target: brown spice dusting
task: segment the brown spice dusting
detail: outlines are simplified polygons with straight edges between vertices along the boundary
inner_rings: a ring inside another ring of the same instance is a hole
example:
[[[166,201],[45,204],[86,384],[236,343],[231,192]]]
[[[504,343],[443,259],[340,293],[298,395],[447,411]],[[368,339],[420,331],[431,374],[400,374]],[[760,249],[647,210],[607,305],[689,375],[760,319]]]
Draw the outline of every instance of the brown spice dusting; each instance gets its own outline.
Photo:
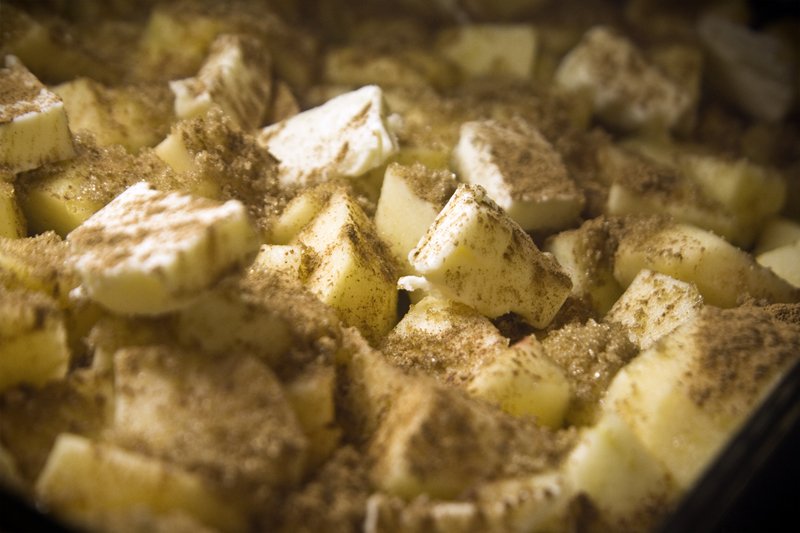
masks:
[[[275,317],[290,333],[290,348],[276,358],[269,358],[272,368],[283,381],[291,380],[308,365],[315,361],[331,362],[342,341],[341,324],[333,310],[321,302],[294,280],[277,272],[253,270],[244,278],[232,276],[225,279],[213,290],[216,297],[228,300],[233,304],[249,309],[251,313]],[[240,353],[259,355],[257,347],[245,343],[226,348]],[[194,333],[202,335],[203,331]]]
[[[257,516],[271,516],[279,503],[283,491],[299,484],[307,442],[276,378],[268,368],[253,358],[234,354],[212,357],[167,346],[125,348],[117,352],[114,363],[117,406],[114,426],[108,436],[113,442],[166,460],[196,472],[215,484],[222,492]]]
[[[47,187],[48,182],[59,178],[68,180],[74,185],[63,192],[64,200],[70,200],[92,202],[100,208],[109,202],[128,187],[140,181],[163,177],[152,181],[168,182],[166,166],[154,156],[143,155],[139,157],[129,154],[120,146],[116,145],[104,147],[98,146],[90,134],[82,134],[75,137],[77,156],[72,159],[47,164],[35,170],[23,173],[18,178],[20,193],[23,197],[39,187]]]
[[[359,530],[363,522],[367,499],[373,490],[368,475],[367,465],[362,454],[357,450],[349,446],[344,446],[336,451],[333,457],[327,461],[307,484],[289,496],[283,505],[278,531],[289,533],[318,533],[322,531],[349,532]]]
[[[60,301],[66,300],[69,291],[76,287],[79,281],[76,273],[68,260],[68,244],[52,231],[31,238],[21,239],[0,238],[0,272],[2,276],[0,283],[8,287],[25,287],[43,292]]]
[[[266,232],[272,221],[295,193],[283,189],[278,183],[278,163],[268,152],[257,144],[253,136],[240,130],[218,109],[213,109],[202,117],[177,124],[172,133],[180,135],[187,149],[194,159],[194,167],[189,173],[190,177],[200,182],[210,182],[219,188],[219,199],[235,199],[244,203],[254,221]]]
[[[0,396],[0,444],[15,456],[22,478],[31,483],[35,482],[49,454],[56,437],[63,431],[96,438],[110,421],[112,405],[112,375],[87,371],[80,371],[71,373],[65,380],[49,383],[39,390],[23,387],[9,389]]]
[[[416,161],[413,165],[403,165],[396,163],[391,163],[386,171],[399,176],[417,196],[440,208],[444,206],[448,200],[456,190],[458,183],[451,172],[444,170],[433,170]]]
[[[696,404],[713,413],[727,413],[740,416],[746,413],[748,409],[764,391],[765,386],[775,378],[792,361],[796,361],[800,352],[800,326],[796,323],[784,321],[768,309],[752,306],[724,309],[706,306],[697,321],[692,339],[699,355],[687,371],[688,395]]]
[[[600,400],[611,381],[618,371],[638,353],[638,349],[629,339],[624,327],[614,323],[598,323],[591,319],[584,324],[570,323],[560,329],[550,332],[542,342],[546,355],[561,367],[572,385],[574,395],[568,416],[574,423],[587,424],[593,422]]]
[[[47,90],[42,83],[25,68],[15,57],[14,59],[6,59],[4,67],[0,67],[0,125],[9,122],[25,114],[39,112],[48,106],[59,102],[58,98]]]
[[[444,383],[462,385],[477,369],[493,360],[509,344],[488,319],[469,307],[459,303],[427,299],[413,306],[404,319],[384,340],[379,348],[390,362],[404,370],[418,372],[431,376]]]
[[[388,461],[400,460],[405,463],[410,474],[430,490],[429,494],[434,497],[462,497],[482,482],[537,473],[556,466],[573,444],[576,434],[571,431],[557,433],[539,426],[533,418],[518,418],[507,414],[495,407],[469,397],[460,390],[427,385],[421,382],[416,387],[407,389],[393,406],[378,431],[371,445],[370,454],[377,463],[371,474],[376,484],[380,484]]]
[[[538,130],[520,117],[516,117],[511,121],[504,123],[494,121],[477,122],[472,129],[476,144],[479,149],[488,150],[491,155],[492,161],[498,168],[513,199],[526,202],[564,198],[570,199],[580,195],[580,191],[568,175],[560,156]]]

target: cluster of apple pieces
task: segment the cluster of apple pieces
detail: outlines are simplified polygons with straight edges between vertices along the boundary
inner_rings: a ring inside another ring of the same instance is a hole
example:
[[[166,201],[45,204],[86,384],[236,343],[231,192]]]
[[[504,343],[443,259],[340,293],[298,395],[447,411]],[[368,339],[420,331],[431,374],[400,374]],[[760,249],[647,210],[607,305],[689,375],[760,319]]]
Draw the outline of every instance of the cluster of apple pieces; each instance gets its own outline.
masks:
[[[132,84],[109,85],[78,75],[111,75],[79,48],[59,48],[44,24],[15,7],[3,7],[9,31],[0,76],[0,339],[0,481],[72,524],[103,531],[253,531],[257,530],[476,531],[648,530],[662,520],[800,353],[800,222],[779,215],[787,203],[787,176],[773,167],[671,139],[697,122],[703,67],[699,48],[667,46],[645,53],[621,33],[602,26],[551,34],[535,24],[470,24],[442,30],[429,50],[419,44],[419,29],[405,19],[362,22],[361,37],[411,32],[406,49],[368,48],[360,41],[325,49],[321,84],[302,91],[312,75],[293,59],[313,48],[311,36],[279,24],[275,15],[242,3],[243,14],[183,3],[157,6],[140,30]],[[739,80],[730,100],[757,120],[781,120],[788,111],[794,88],[778,66],[763,69],[757,58],[775,42],[713,16],[697,29],[725,79]],[[616,139],[589,129],[591,119],[624,136]],[[743,34],[753,55],[731,57]],[[32,72],[64,83],[45,87]],[[499,90],[479,80],[496,75]]]

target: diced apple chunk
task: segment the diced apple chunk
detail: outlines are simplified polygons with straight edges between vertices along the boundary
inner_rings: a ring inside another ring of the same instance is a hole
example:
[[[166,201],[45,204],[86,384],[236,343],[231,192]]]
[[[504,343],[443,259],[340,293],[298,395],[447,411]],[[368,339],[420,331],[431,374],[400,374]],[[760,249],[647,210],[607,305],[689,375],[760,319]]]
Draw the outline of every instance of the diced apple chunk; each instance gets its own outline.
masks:
[[[193,304],[179,311],[175,325],[175,331],[179,340],[188,345],[201,347],[203,351],[221,356],[231,353],[246,353],[259,357],[283,377],[292,376],[301,371],[307,363],[315,359],[331,359],[340,341],[339,320],[335,313],[302,287],[299,280],[286,277],[279,272],[252,270],[243,277],[231,276],[221,281],[215,288],[196,299]]]
[[[619,373],[610,386],[604,402],[605,409],[619,414],[652,455],[662,463],[681,489],[687,489],[709,461],[770,389],[772,385],[797,358],[800,347],[800,330],[797,325],[777,321],[766,309],[747,306],[724,310],[707,306],[695,318],[686,322],[636,358]]]
[[[505,123],[489,120],[468,122],[461,125],[459,140],[453,152],[453,162],[455,170],[463,182],[484,186],[488,195],[526,231],[563,229],[576,221],[584,205],[584,194],[570,178],[559,153],[538,130],[522,120]]]
[[[535,64],[538,46],[537,31],[531,24],[466,24],[460,26],[443,30],[439,35],[437,46],[440,53],[458,65],[463,72],[471,77],[492,76],[505,76],[522,79],[531,79]]]
[[[62,378],[66,375],[69,364],[70,354],[64,318],[56,302],[42,294],[16,289],[10,290],[0,287],[0,368],[0,391],[16,385],[23,384],[41,386],[49,381]]]
[[[6,182],[0,182],[0,237],[9,238],[18,238],[26,236],[27,232],[26,221],[18,203],[17,196],[13,185]]]
[[[456,188],[457,183],[452,173],[445,170],[433,170],[419,163],[412,165],[402,165],[398,163],[391,163],[386,170],[375,215],[375,224],[378,234],[388,245],[400,265],[409,271],[408,255],[425,233]]]
[[[689,225],[642,220],[620,241],[614,265],[614,275],[623,286],[628,286],[643,268],[666,274],[679,280],[695,284],[706,303],[722,307],[733,307],[744,297],[765,298],[773,302],[794,302],[800,300],[800,292],[768,269],[757,264],[751,256],[712,233]]]
[[[569,294],[572,283],[552,255],[539,251],[530,237],[491,200],[481,186],[461,185],[440,213],[426,234],[409,254],[410,263],[427,282],[448,297],[471,306],[491,318],[514,311],[535,327],[544,327],[550,322]],[[418,280],[402,278],[408,284],[414,285]]]
[[[208,288],[226,272],[252,257],[258,246],[255,232],[241,203],[232,200],[223,204],[190,195],[158,192],[143,182],[132,186],[68,235],[71,253],[85,289],[91,298],[108,308],[120,313],[157,314],[178,309],[188,304],[194,296]]]
[[[692,96],[685,89],[675,83],[659,69],[647,61],[641,52],[631,41],[607,27],[596,27],[589,30],[578,45],[561,61],[555,76],[555,81],[558,86],[569,91],[587,91],[591,94],[595,114],[614,127],[626,130],[672,129],[691,106]]]
[[[800,289],[800,240],[794,243],[782,246],[761,254],[756,257],[756,261],[761,265],[768,268],[795,287]]]
[[[380,346],[387,359],[397,366],[406,370],[418,371],[435,378],[443,383],[464,386],[478,369],[494,360],[508,345],[508,341],[486,317],[464,304],[428,295],[413,306],[385,338]]]
[[[737,245],[746,246],[752,242],[756,229],[750,220],[745,221],[705,192],[702,186],[674,165],[664,164],[659,161],[651,161],[633,152],[613,147],[606,147],[599,152],[601,172],[611,180],[605,212],[611,215],[661,214],[673,217],[678,221],[697,226],[717,233]]]
[[[159,79],[165,75],[171,78],[189,76],[195,73],[202,63],[211,44],[216,36],[226,29],[225,20],[199,10],[186,10],[186,4],[179,6],[161,6],[151,12],[140,39],[135,63],[138,77],[146,79]]]
[[[172,99],[169,91],[159,85],[135,85],[106,86],[87,78],[79,78],[54,87],[53,91],[63,100],[68,117],[71,130],[77,133],[89,131],[100,146],[119,144],[132,153],[138,152],[143,147],[156,145],[166,134],[173,116],[171,111]]]
[[[580,228],[561,232],[549,238],[545,243],[544,250],[554,255],[559,263],[569,276],[572,283],[572,296],[587,302],[598,316],[604,316],[624,290],[613,276],[614,244],[616,240],[614,227],[620,227],[620,222],[616,219],[604,217],[585,222]]]
[[[75,155],[71,135],[63,102],[28,71],[18,58],[8,55],[0,69],[0,82],[3,88],[0,98],[0,175],[11,175],[38,167],[47,162],[69,159]]]
[[[332,193],[323,207],[295,238],[292,242],[304,244],[316,253],[317,259],[315,267],[308,275],[306,287],[324,302],[334,308],[346,324],[358,327],[371,342],[378,342],[394,325],[397,319],[396,265],[388,249],[379,239],[373,223],[350,195],[342,187]]]
[[[72,372],[63,379],[52,381],[40,388],[20,387],[5,391],[0,402],[0,432],[3,444],[15,459],[20,477],[28,487],[32,487],[45,464],[55,441],[60,433],[67,431],[91,438],[97,438],[109,426],[113,412],[113,377],[110,372],[98,372],[93,369],[81,369]]]
[[[311,470],[319,467],[327,460],[339,445],[342,432],[336,421],[336,407],[335,398],[337,381],[334,366],[313,366],[285,385],[287,399],[297,417],[299,423],[308,439],[308,446],[307,469]]]
[[[6,289],[0,286],[0,391],[22,384],[41,386],[49,381],[62,378],[66,375],[70,360],[70,355],[63,315],[56,302],[43,294],[23,289]]]
[[[297,280],[304,282],[312,268],[315,254],[305,246],[301,244],[290,245],[264,244],[259,250],[258,254],[250,266],[250,271],[263,271],[282,272]]]
[[[196,77],[171,82],[170,86],[175,95],[175,113],[180,118],[193,118],[201,115],[213,104],[219,105],[242,129],[253,129],[262,125],[271,98],[272,84],[271,58],[263,43],[253,36],[224,34],[217,37],[211,45],[208,57]]]
[[[103,523],[109,515],[140,506],[155,514],[164,514],[178,510],[188,513],[203,523],[231,533],[246,531],[245,517],[232,504],[211,491],[199,476],[154,458],[130,452],[109,444],[103,444],[72,434],[64,433],[57,440],[43,471],[36,484],[36,493],[40,500],[57,514],[80,526],[89,527]]]
[[[383,491],[406,498],[424,494],[437,498],[454,498],[481,480],[489,478],[502,478],[509,469],[518,475],[531,474],[544,470],[550,464],[548,459],[559,457],[561,446],[547,430],[539,427],[530,419],[517,419],[467,396],[455,389],[446,389],[421,380],[402,390],[392,405],[370,445],[370,454],[374,462],[371,474],[374,483]]]
[[[290,200],[271,226],[269,240],[273,243],[280,245],[286,245],[292,242],[304,227],[312,221],[325,206],[336,189],[337,185],[324,184],[313,187],[309,187]]]
[[[25,239],[16,239],[0,238],[0,270],[3,276],[2,284],[9,288],[24,288],[44,293],[63,305],[67,305],[70,291],[79,285],[79,280],[68,261],[68,247],[65,241],[54,233],[50,232]]]
[[[384,87],[398,86],[447,88],[453,86],[458,79],[459,73],[455,66],[440,55],[429,49],[424,48],[410,47],[395,51],[370,48],[365,45],[360,46],[341,46],[328,51],[324,56],[323,77],[326,82],[336,85],[357,87],[372,84],[378,84]]]
[[[76,137],[77,156],[67,161],[48,164],[24,174],[17,184],[21,207],[28,221],[31,232],[38,233],[53,231],[64,237],[128,187],[142,180],[145,175],[161,188],[172,189],[176,187],[166,167],[158,158],[146,153],[135,156],[129,154],[120,146],[99,147],[90,137]]]
[[[598,527],[610,530],[648,530],[657,525],[671,505],[677,493],[669,472],[639,440],[636,434],[619,415],[612,412],[605,414],[595,425],[583,431],[576,446],[565,460],[563,471],[568,485],[573,494],[585,494],[599,513]]]
[[[533,416],[541,425],[553,428],[561,427],[571,400],[571,386],[562,369],[548,358],[540,342],[531,336],[497,354],[494,359],[476,369],[466,386],[467,391],[473,396],[481,398],[499,406],[504,411],[515,416]]]
[[[703,299],[696,287],[690,284],[650,270],[641,270],[604,318],[608,322],[617,322],[626,327],[632,341],[642,349],[647,349],[659,339],[673,330],[685,321],[690,320],[702,309]]]

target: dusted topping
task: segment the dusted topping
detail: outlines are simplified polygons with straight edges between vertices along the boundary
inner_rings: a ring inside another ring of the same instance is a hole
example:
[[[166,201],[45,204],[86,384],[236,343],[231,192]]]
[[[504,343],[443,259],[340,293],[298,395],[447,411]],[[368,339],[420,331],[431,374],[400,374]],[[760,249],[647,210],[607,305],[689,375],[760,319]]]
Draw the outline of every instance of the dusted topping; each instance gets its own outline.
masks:
[[[584,324],[569,323],[560,329],[550,332],[543,342],[547,356],[564,369],[566,375],[573,385],[573,421],[584,424],[593,422],[593,413],[614,375],[638,353],[638,348],[629,340],[625,329],[617,324],[603,324],[590,320]]]
[[[586,91],[591,95],[594,111],[603,119],[615,127],[626,130],[642,129],[651,126],[671,128],[676,124],[692,104],[690,95],[653,65],[649,64],[633,43],[615,31],[605,27],[596,27],[587,32],[580,44],[569,53],[560,65],[555,77],[558,85],[568,90],[577,92]]]
[[[354,531],[360,528],[364,519],[367,498],[372,491],[368,478],[367,465],[359,451],[349,446],[344,446],[322,467],[314,478],[302,489],[289,496],[283,507],[281,523],[282,531]]]
[[[386,123],[386,112],[381,89],[376,86],[367,86],[360,89],[334,98],[320,106],[263,129],[258,140],[280,161],[280,180],[286,186],[311,184],[330,180],[337,177],[357,177],[378,166],[397,151],[397,141]]]
[[[46,89],[44,85],[23,66],[19,59],[13,56],[5,56],[5,67],[0,68],[0,124],[12,121],[30,113],[39,113],[52,106],[61,104],[61,100],[54,94]]]
[[[77,528],[247,532],[387,531],[648,530],[655,528],[800,353],[800,291],[747,253],[770,217],[796,213],[797,122],[763,123],[744,116],[783,116],[793,82],[763,55],[771,38],[744,49],[694,20],[710,6],[663,7],[656,2],[566,2],[459,0],[424,6],[419,0],[356,3],[234,0],[144,1],[93,6],[51,2],[6,8],[0,22],[0,57],[10,51],[0,81],[0,233],[33,237],[0,240],[0,483],[8,481]],[[731,109],[711,88],[728,73],[736,88],[763,88]],[[448,19],[421,19],[397,8],[406,6]]]
[[[537,130],[521,120],[506,125],[493,121],[478,123],[469,123],[462,125],[462,138],[469,132],[475,148],[488,153],[492,163],[496,166],[512,200],[531,201],[538,198],[548,199],[579,194],[578,190],[569,178],[559,155],[553,149],[549,142]]]
[[[12,338],[34,331],[42,330],[61,319],[61,311],[54,300],[43,294],[19,289],[8,289],[0,287],[0,334],[0,343],[7,341]]]
[[[283,488],[293,486],[299,481],[307,443],[277,379],[269,369],[253,358],[235,355],[209,357],[164,346],[121,349],[113,358],[117,398],[112,435],[116,442],[156,457],[161,457],[201,475],[232,497],[232,504],[248,506],[265,514],[274,509]]]
[[[69,291],[78,284],[77,276],[68,260],[68,248],[65,242],[54,233],[48,232],[29,239],[0,239],[0,270],[4,278],[3,284],[10,288],[22,286],[41,291],[58,300],[66,300]]]
[[[85,289],[91,297],[110,309],[125,313],[156,314],[182,307],[188,303],[188,299],[210,286],[227,272],[249,258],[258,249],[258,242],[242,205],[234,200],[223,204],[199,197],[154,191],[147,183],[139,183],[128,189],[69,235],[70,251]]]
[[[224,200],[236,199],[246,205],[251,218],[265,231],[284,206],[293,193],[282,188],[278,182],[278,168],[276,160],[268,153],[257,145],[255,140],[251,135],[236,128],[221,111],[213,110],[199,118],[177,123],[171,135],[179,138],[190,159],[188,168],[175,170],[200,189],[199,193],[206,193]]]
[[[408,184],[409,188],[418,196],[436,206],[443,206],[455,191],[458,183],[451,172],[444,170],[432,170],[417,162],[410,166],[391,163],[391,171],[395,173]]]
[[[710,411],[744,416],[747,407],[764,393],[766,385],[774,380],[791,361],[795,360],[800,349],[800,327],[795,323],[780,321],[761,308],[747,306],[726,310],[708,306],[703,311],[693,333],[693,340],[700,355],[686,371],[688,395],[696,404]]]
[[[491,323],[487,318],[465,305],[429,297],[412,306],[411,310],[386,338],[381,347],[382,352],[395,365],[406,370],[420,372],[434,377],[446,383],[461,385],[480,367],[498,357],[501,350],[507,347],[508,342]]]
[[[461,185],[448,202],[417,246],[408,256],[413,267],[447,296],[472,306],[489,317],[497,317],[512,311],[519,314],[534,326],[542,327],[549,323],[569,293],[571,282],[552,255],[540,252],[529,236],[499,206],[489,199],[481,186]],[[401,283],[409,282],[413,286],[417,281],[412,278],[401,278]]]
[[[176,95],[176,114],[182,118],[198,116],[205,112],[212,103],[218,105],[238,124],[245,129],[251,129],[260,126],[271,98],[272,85],[271,59],[257,39],[246,35],[221,35],[212,44],[208,58],[196,77],[184,80],[171,82],[170,86]]]

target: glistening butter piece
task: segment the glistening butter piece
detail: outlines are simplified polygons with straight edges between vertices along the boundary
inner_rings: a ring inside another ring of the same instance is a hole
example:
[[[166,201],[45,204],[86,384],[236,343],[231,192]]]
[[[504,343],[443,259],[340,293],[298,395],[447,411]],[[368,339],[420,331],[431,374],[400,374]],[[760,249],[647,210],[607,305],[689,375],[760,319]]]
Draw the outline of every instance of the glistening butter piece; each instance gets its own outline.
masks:
[[[75,153],[63,103],[58,96],[51,92],[14,56],[5,57],[5,67],[0,69],[0,175],[11,175],[38,167],[45,163],[71,158]]]
[[[483,186],[491,198],[501,207],[526,231],[561,229],[567,227],[578,219],[584,204],[584,194],[571,179],[559,154],[545,137],[535,128],[520,120],[503,123],[492,120],[465,122],[461,127],[459,140],[453,152],[453,164],[459,177],[465,182]]]
[[[280,180],[285,185],[304,185],[326,181],[338,177],[357,177],[382,164],[398,150],[397,142],[387,123],[386,109],[381,88],[371,85],[336,97],[320,106],[263,129],[259,137],[260,144],[268,149],[280,162]]]
[[[144,182],[132,186],[87,220],[69,235],[70,251],[81,278],[83,288],[93,300],[115,312],[152,315],[171,311],[185,306],[199,293],[211,286],[226,273],[244,262],[257,252],[259,242],[247,216],[246,208],[238,201],[219,202],[183,194],[156,191]]]

